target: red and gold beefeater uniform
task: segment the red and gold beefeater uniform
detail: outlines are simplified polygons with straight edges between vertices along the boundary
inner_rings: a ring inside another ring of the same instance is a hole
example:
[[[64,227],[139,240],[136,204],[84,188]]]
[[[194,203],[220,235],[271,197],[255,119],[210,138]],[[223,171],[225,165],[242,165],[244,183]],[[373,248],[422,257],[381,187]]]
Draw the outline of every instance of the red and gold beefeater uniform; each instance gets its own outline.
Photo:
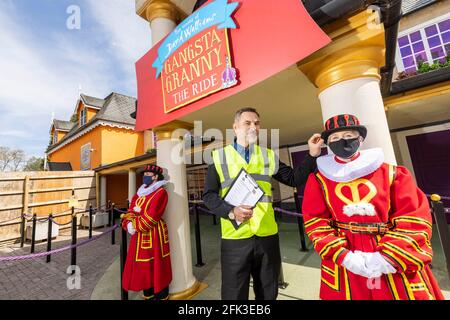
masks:
[[[333,181],[333,177],[321,170],[318,160],[319,172],[310,175],[306,185],[302,210],[304,214],[306,231],[316,250],[322,259],[320,298],[328,300],[360,299],[365,300],[411,300],[444,299],[436,281],[429,267],[432,257],[432,250],[430,241],[432,230],[432,222],[429,205],[426,196],[416,185],[411,175],[405,167],[386,164],[381,161],[371,173],[346,182]],[[369,279],[351,272],[341,265],[348,252],[358,250],[364,252],[378,252],[395,267],[397,273],[385,274],[378,278]],[[373,233],[373,226],[378,226],[383,222],[388,228]],[[332,170],[346,171],[337,165]],[[364,233],[364,226],[372,231]]]
[[[166,190],[161,187],[151,193],[143,196],[134,195],[130,204],[130,211],[123,217],[122,226],[126,231],[128,223],[132,223],[136,231],[131,237],[122,281],[122,285],[125,290],[138,291],[146,289],[153,288],[155,293],[159,292],[164,289],[170,284],[172,277],[169,242],[167,225],[162,218],[164,212],[168,201],[168,196]]]

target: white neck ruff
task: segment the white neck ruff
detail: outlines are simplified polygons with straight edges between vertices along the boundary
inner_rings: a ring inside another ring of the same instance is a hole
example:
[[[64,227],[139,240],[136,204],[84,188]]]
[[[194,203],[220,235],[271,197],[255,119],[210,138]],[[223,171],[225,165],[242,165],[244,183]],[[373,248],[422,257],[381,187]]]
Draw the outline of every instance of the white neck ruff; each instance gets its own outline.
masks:
[[[319,157],[317,160],[317,164],[319,172],[328,179],[337,182],[348,182],[365,176],[377,170],[384,162],[384,155],[381,148],[371,148],[373,149],[361,150],[360,152],[360,156],[352,161],[344,163],[340,163],[335,160],[335,155],[333,154]]]
[[[141,185],[137,192],[137,194],[139,197],[144,196],[146,196],[152,193],[162,186],[168,183],[169,182],[165,180],[161,180],[154,183],[149,186],[148,187],[144,184]]]

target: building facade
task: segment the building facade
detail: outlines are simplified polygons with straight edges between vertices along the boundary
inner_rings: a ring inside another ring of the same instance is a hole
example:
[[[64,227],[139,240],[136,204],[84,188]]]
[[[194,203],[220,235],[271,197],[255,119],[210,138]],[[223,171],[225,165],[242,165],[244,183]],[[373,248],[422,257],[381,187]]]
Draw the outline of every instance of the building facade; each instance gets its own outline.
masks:
[[[56,122],[51,129],[55,134],[56,143],[48,150],[50,163],[75,158],[70,164],[74,170],[82,170],[82,150],[93,149],[89,168],[96,171],[99,188],[99,203],[103,204],[109,199],[130,199],[140,182],[140,172],[145,164],[156,163],[165,169],[166,177],[170,180],[169,203],[165,214],[171,241],[174,279],[170,288],[172,298],[188,298],[200,290],[201,286],[192,273],[188,200],[200,200],[206,167],[205,163],[192,164],[174,163],[171,158],[172,151],[180,147],[181,141],[172,137],[171,133],[177,129],[189,130],[194,138],[203,139],[193,131],[194,121],[201,121],[203,129],[215,128],[223,132],[232,127],[234,111],[245,106],[253,106],[260,112],[262,128],[279,129],[279,156],[282,161],[293,166],[300,163],[307,151],[306,142],[313,132],[322,132],[323,121],[336,114],[349,113],[357,115],[370,131],[363,148],[382,147],[387,163],[404,165],[413,173],[419,186],[426,192],[450,196],[448,182],[450,178],[450,112],[449,23],[450,1],[377,0],[371,1],[303,0],[306,10],[332,41],[328,45],[305,58],[237,94],[182,116],[173,121],[133,133],[134,120],[122,122],[122,127],[109,125],[111,120],[99,119],[101,111],[107,104],[108,96],[100,110],[95,109],[102,101],[85,102],[82,96],[77,105],[78,120],[86,118],[87,126],[80,123],[67,131],[68,124]],[[170,34],[181,21],[207,2],[191,0],[135,0],[137,16],[148,21],[153,47]],[[287,199],[282,205],[290,209],[295,207],[292,197],[296,189],[274,184],[274,200]],[[222,147],[223,140],[193,146],[188,152],[191,157],[203,152],[205,148]],[[71,144],[76,152],[64,147]],[[273,6],[284,5],[281,1]],[[135,111],[130,108],[123,113]]]

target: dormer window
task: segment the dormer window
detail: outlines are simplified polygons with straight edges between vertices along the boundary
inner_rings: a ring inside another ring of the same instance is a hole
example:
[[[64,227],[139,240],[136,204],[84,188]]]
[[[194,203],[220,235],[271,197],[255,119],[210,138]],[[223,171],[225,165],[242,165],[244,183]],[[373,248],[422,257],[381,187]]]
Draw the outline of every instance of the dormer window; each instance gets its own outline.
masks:
[[[80,114],[80,126],[82,126],[86,124],[87,116],[86,108],[82,108],[84,109],[81,109]]]

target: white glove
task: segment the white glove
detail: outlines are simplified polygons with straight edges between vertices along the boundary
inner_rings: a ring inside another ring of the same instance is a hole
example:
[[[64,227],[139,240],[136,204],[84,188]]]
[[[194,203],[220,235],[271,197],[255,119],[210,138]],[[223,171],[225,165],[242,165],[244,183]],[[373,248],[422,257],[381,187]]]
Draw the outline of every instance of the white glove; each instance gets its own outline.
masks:
[[[127,230],[130,235],[134,235],[136,231],[135,230],[132,223],[130,221],[127,225]]]
[[[378,277],[382,274],[386,274],[395,273],[396,269],[378,252],[357,252],[364,257],[365,263],[368,269],[371,274],[370,278]]]
[[[369,271],[365,263],[365,258],[359,253],[350,251],[343,260],[342,265],[344,267],[353,273],[368,278],[373,273]]]

